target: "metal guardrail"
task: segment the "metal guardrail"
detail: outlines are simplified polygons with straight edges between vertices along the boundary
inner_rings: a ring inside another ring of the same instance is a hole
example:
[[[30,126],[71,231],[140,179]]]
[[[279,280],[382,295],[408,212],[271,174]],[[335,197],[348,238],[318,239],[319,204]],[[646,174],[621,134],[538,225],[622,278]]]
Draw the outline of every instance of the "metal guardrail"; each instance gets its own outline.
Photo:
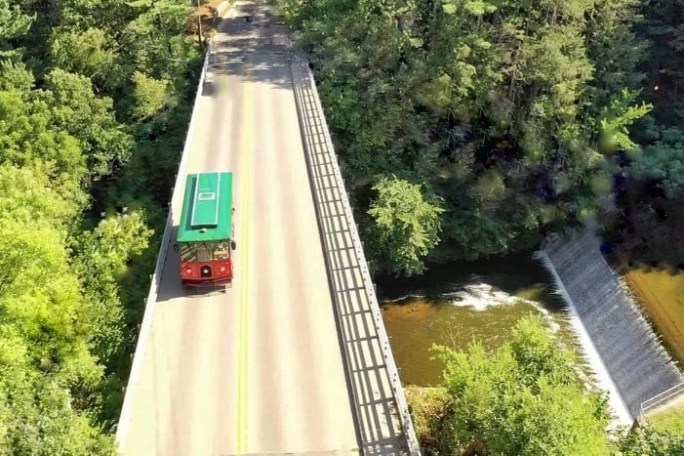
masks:
[[[361,273],[365,295],[388,373],[391,387],[398,411],[398,416],[410,455],[421,455],[420,448],[415,434],[409,409],[391,349],[372,281],[347,195],[343,180],[316,87],[314,77],[306,61],[295,56],[291,61],[291,70],[293,65],[299,65],[306,73],[306,79],[309,85],[306,89],[311,93],[312,100],[302,100],[303,96],[295,86],[295,101],[301,118],[305,109],[303,105],[307,102],[312,103],[322,125],[324,148],[327,152],[325,164],[331,166],[333,178],[339,192],[339,198],[336,202],[341,203],[356,257],[357,263]],[[320,206],[325,197],[320,194],[329,191],[329,187],[318,188],[313,181],[314,198],[318,207],[317,213],[323,212]],[[348,368],[353,364],[349,357],[347,346],[343,348]],[[357,420],[362,427],[363,420],[357,409]],[[356,391],[352,391],[358,404],[360,394]],[[340,305],[336,302],[336,311],[340,312]],[[293,84],[298,85],[293,72]],[[326,244],[326,250],[331,252],[331,247]],[[356,389],[353,381],[351,381],[352,390]],[[324,243],[329,244],[324,234]],[[330,261],[327,266],[331,268]]]
[[[208,44],[193,106],[193,114],[190,121],[183,148],[172,196],[154,271],[151,277],[150,289],[146,301],[145,309],[141,325],[128,382],[125,388],[124,400],[116,433],[116,440],[120,447],[124,445],[130,423],[134,398],[134,391],[138,384],[150,334],[154,310],[164,265],[168,251],[169,240],[173,230],[172,225],[173,214],[179,203],[183,188],[183,183],[178,181],[179,176],[183,176],[190,153],[188,141],[191,137],[196,123],[194,113],[202,94],[204,83],[212,49],[211,40],[207,40]]]
[[[662,406],[681,395],[684,395],[684,382],[683,382],[641,403],[640,410],[640,419],[645,418],[646,414],[655,409]]]

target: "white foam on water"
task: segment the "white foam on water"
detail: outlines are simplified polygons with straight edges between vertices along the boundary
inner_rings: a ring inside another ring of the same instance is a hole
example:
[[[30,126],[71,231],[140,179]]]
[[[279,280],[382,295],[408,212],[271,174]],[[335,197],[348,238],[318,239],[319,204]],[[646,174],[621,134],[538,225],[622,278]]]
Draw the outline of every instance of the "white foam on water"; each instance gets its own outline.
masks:
[[[534,307],[538,311],[543,314],[549,325],[551,332],[555,334],[560,329],[560,325],[552,318],[550,312],[539,302],[510,294],[486,283],[479,283],[475,284],[466,285],[463,290],[442,295],[449,300],[450,304],[461,307],[469,307],[477,311],[484,311],[491,307],[515,305],[521,303]]]

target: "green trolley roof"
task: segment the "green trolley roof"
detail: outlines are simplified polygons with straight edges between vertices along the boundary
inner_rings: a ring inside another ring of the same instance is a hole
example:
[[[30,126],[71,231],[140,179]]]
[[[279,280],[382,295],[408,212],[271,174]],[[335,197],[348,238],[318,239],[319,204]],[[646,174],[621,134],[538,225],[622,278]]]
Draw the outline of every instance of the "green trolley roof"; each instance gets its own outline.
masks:
[[[190,174],[187,178],[180,224],[177,235],[177,242],[192,242],[221,241],[230,239],[232,235],[232,221],[233,197],[232,193],[233,173],[227,172],[212,172],[208,173]]]

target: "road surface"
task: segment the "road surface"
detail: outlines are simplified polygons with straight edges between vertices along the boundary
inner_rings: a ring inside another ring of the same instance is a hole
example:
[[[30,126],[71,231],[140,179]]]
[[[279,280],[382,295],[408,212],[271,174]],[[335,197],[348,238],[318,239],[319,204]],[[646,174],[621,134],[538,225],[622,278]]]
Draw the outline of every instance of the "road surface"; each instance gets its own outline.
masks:
[[[313,202],[306,169],[289,70],[276,27],[249,2],[240,2],[226,14],[215,37],[205,89],[194,113],[196,125],[188,140],[192,145],[185,172],[235,171],[234,197],[237,250],[234,256],[235,282],[225,293],[191,295],[181,289],[178,273],[178,256],[171,248],[164,266],[158,299],[153,308],[151,329],[143,350],[139,381],[128,387],[133,401],[127,429],[120,438],[124,455],[215,455],[277,453],[359,453]],[[173,224],[178,225],[180,207],[173,208]]]

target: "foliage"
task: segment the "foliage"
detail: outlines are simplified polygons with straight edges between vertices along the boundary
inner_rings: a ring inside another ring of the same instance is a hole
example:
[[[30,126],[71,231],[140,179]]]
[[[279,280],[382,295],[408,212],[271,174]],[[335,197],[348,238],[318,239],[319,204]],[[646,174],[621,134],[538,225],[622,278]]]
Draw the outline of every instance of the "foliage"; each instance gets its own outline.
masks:
[[[113,441],[102,434],[89,418],[88,411],[79,406],[96,387],[102,374],[102,368],[89,350],[92,322],[88,317],[89,305],[80,297],[81,285],[70,266],[65,242],[71,217],[78,212],[78,207],[65,200],[50,188],[46,175],[40,170],[1,165],[0,173],[0,235],[4,241],[0,246],[0,305],[2,312],[0,327],[3,343],[0,353],[2,394],[0,398],[0,438],[4,444],[0,445],[7,454],[112,454]]]
[[[644,104],[635,107],[634,103],[637,97],[637,93],[631,93],[625,89],[620,94],[620,98],[613,100],[608,107],[604,108],[600,122],[600,126],[603,143],[603,148],[610,151],[621,150],[634,150],[638,146],[630,139],[628,128],[635,121],[644,117],[650,110],[653,106]]]
[[[33,375],[20,367],[4,365],[4,374],[0,377],[0,455],[32,455],[41,456],[66,455],[101,456],[117,454],[114,440],[92,425],[87,414],[74,411],[70,404],[71,399],[62,386],[50,375]]]
[[[407,400],[411,410],[414,427],[421,448],[425,454],[450,454],[450,448],[457,446],[453,441],[453,433],[449,419],[453,412],[449,396],[443,387],[424,388],[408,385],[405,389]]]
[[[643,428],[637,429],[621,442],[620,449],[620,456],[640,456],[644,455],[655,456],[672,456],[684,454],[684,435],[676,433],[672,433],[657,431],[649,426]]]
[[[377,199],[372,203],[368,212],[374,221],[369,231],[375,253],[374,257],[383,259],[378,268],[391,273],[410,275],[422,272],[425,268],[422,260],[439,241],[439,233],[441,229],[439,215],[443,210],[437,205],[426,200],[421,191],[421,186],[401,179],[394,178],[381,180],[372,187],[377,191]]]
[[[643,76],[637,70],[644,46],[631,27],[638,19],[636,0],[572,0],[567,2],[471,0],[360,2],[286,0],[281,8],[285,18],[297,31],[299,45],[311,54],[327,116],[346,177],[353,190],[361,193],[367,182],[402,174],[424,183],[444,202],[442,242],[455,245],[460,257],[475,258],[532,247],[541,233],[582,221],[596,212],[598,199],[606,195],[605,179],[616,147],[634,147],[628,128],[649,109],[636,99]],[[383,263],[386,252],[380,248],[370,255],[376,263]]]
[[[182,140],[189,116],[188,93],[199,67],[199,54],[192,38],[185,33],[191,6],[172,1],[98,2],[71,0],[56,2],[0,0],[0,236],[3,240],[0,249],[0,349],[0,454],[73,455],[115,454],[114,438],[108,434],[118,415],[123,382],[127,377],[138,309],[154,260],[151,224],[160,226]],[[150,157],[160,164],[150,173]]]
[[[156,80],[148,77],[142,73],[136,71],[133,75],[133,81],[135,86],[134,91],[134,97],[136,101],[134,109],[134,117],[142,119],[149,118],[158,112],[165,104],[167,96],[167,90],[168,82]]]
[[[684,190],[684,131],[673,127],[661,129],[658,135],[658,140],[644,148],[644,152],[633,164],[632,169],[636,178],[642,181],[654,181],[664,192],[668,198],[673,199]]]
[[[674,402],[664,410],[654,414],[649,415],[648,420],[649,427],[658,432],[674,434],[678,435],[682,437],[682,443],[684,443],[684,403],[680,402]]]
[[[470,346],[467,352],[456,352],[442,346],[436,349],[445,366],[443,377],[449,400],[448,427],[443,423],[439,424],[449,434],[440,437],[441,452],[452,454],[508,454],[512,455],[609,454],[610,447],[603,429],[608,421],[602,396],[585,393],[576,382],[570,354],[559,348],[543,326],[541,317],[532,317],[522,320],[517,324],[511,341],[492,354],[488,354],[478,342]]]
[[[77,73],[92,79],[102,81],[112,77],[112,73],[118,71],[117,64],[117,54],[111,47],[111,40],[103,30],[96,28],[89,28],[82,32],[74,30],[56,31],[53,36],[50,45],[50,52],[55,66],[72,73]]]
[[[85,297],[90,303],[93,313],[89,318],[98,332],[92,334],[95,352],[100,360],[107,361],[122,348],[123,337],[123,311],[118,292],[118,280],[125,274],[130,258],[142,253],[148,245],[148,240],[152,233],[145,225],[142,215],[138,212],[121,214],[101,220],[95,230],[82,233],[76,248],[76,269],[85,287]]]
[[[0,59],[16,57],[22,51],[13,47],[12,39],[25,35],[28,31],[34,17],[22,13],[18,5],[12,5],[9,0],[0,0]]]
[[[9,60],[0,61],[0,91],[14,91],[27,92],[34,86],[34,78],[32,73],[26,69],[26,65],[21,62],[15,63]]]
[[[56,68],[46,76],[45,97],[52,108],[52,118],[56,129],[67,132],[79,140],[83,152],[87,158],[90,177],[96,180],[105,175],[110,174],[115,166],[127,161],[133,145],[132,138],[117,121],[114,114],[112,100],[106,97],[96,97],[93,92],[90,80],[84,76],[69,73]]]

